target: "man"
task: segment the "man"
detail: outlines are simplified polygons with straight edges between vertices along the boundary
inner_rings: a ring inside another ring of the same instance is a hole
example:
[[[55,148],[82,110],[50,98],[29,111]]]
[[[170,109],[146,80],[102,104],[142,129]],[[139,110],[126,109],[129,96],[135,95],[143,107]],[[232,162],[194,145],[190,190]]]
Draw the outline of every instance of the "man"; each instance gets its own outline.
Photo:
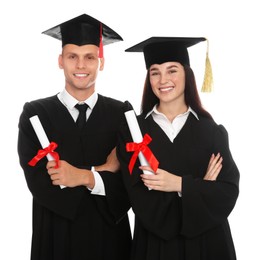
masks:
[[[50,29],[43,33],[58,39],[62,41],[62,53],[59,57],[59,67],[64,70],[65,80],[65,87],[63,91],[53,96],[25,103],[19,122],[18,151],[21,166],[24,172],[28,187],[33,197],[33,232],[32,237],[31,260],[98,260],[107,259],[118,260],[128,259],[131,240],[131,235],[128,217],[129,203],[123,187],[117,165],[109,154],[115,150],[118,128],[123,117],[122,102],[98,94],[95,89],[97,75],[104,68],[103,45],[122,40],[120,36],[110,28],[99,21],[87,15],[83,14]],[[35,115],[39,117],[49,141],[58,144],[55,152],[59,153],[60,160],[46,162],[46,157],[39,159],[36,155],[41,148],[40,143],[29,119]],[[81,113],[76,106],[86,106],[87,110]],[[27,164],[32,158],[36,161],[34,167]],[[84,120],[81,127],[79,121],[83,114]]]

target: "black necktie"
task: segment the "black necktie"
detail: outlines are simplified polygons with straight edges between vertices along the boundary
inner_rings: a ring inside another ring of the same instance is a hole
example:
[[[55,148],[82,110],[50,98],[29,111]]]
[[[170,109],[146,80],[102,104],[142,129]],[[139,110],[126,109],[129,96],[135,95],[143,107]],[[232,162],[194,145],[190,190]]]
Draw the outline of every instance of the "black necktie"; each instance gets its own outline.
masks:
[[[79,110],[79,114],[77,119],[76,122],[77,126],[81,129],[82,129],[86,121],[86,111],[88,107],[89,106],[85,103],[81,104],[76,104],[75,107]]]

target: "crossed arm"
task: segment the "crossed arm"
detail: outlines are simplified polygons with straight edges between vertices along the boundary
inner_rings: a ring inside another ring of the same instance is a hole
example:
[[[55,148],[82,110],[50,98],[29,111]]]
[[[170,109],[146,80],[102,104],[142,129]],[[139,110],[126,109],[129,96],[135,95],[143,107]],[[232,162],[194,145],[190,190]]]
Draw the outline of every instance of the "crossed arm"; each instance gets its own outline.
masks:
[[[67,187],[85,186],[90,189],[93,189],[95,185],[95,179],[92,170],[82,169],[76,167],[63,160],[59,160],[57,168],[55,161],[49,161],[46,166],[49,175],[53,185],[63,185]],[[114,173],[118,171],[120,167],[120,165],[117,159],[116,152],[116,148],[114,148],[108,156],[106,161],[103,165],[95,166],[94,169],[96,171],[109,171]]]
[[[156,172],[153,172],[153,171],[150,167],[146,166],[140,166],[141,171],[142,170],[146,170],[155,173],[151,175],[149,174],[142,174],[141,176],[142,180],[147,187],[151,189],[168,192],[182,192],[182,177],[180,176],[175,175],[162,169],[158,168]],[[211,155],[209,163],[207,169],[206,173],[203,179],[206,180],[211,181],[215,181],[219,173],[222,168],[222,161],[223,159],[219,153],[215,156],[214,154]]]
[[[63,185],[68,187],[85,186],[90,189],[93,189],[95,184],[94,174],[91,170],[83,169],[78,168],[73,166],[64,160],[60,160],[56,168],[56,161],[49,161],[47,164],[47,170],[53,185]],[[141,174],[142,180],[147,187],[156,190],[170,192],[172,191],[177,192],[181,192],[182,188],[182,177],[173,174],[166,171],[162,169],[158,169],[155,173],[151,175],[145,174]],[[210,181],[215,181],[222,167],[222,158],[219,153],[215,156],[213,153],[211,156],[204,179]],[[114,172],[118,171],[120,167],[116,154],[116,148],[114,148],[108,156],[106,162],[102,165],[96,166],[93,168],[97,171],[107,171]],[[146,166],[140,166],[141,170],[153,171],[150,167]]]

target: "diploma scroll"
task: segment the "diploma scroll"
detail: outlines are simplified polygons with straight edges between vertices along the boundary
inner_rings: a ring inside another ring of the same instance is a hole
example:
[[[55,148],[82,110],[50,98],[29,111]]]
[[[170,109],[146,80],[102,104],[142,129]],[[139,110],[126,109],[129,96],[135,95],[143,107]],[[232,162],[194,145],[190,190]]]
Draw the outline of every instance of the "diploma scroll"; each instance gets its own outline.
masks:
[[[136,115],[134,111],[135,110],[130,110],[124,113],[128,124],[131,135],[134,142],[139,143],[143,141],[143,138],[141,133],[140,128],[137,121]],[[149,164],[142,152],[139,152],[138,157],[141,165],[144,166],[149,166]],[[144,170],[143,173],[146,174],[153,174],[152,172]]]
[[[30,118],[29,119],[33,127],[41,145],[43,149],[46,147],[48,147],[50,143],[46,134],[40,121],[38,116],[36,115]],[[48,160],[49,161],[54,160],[54,159],[52,155],[48,153],[46,156]],[[61,188],[65,188],[67,186],[60,185]]]

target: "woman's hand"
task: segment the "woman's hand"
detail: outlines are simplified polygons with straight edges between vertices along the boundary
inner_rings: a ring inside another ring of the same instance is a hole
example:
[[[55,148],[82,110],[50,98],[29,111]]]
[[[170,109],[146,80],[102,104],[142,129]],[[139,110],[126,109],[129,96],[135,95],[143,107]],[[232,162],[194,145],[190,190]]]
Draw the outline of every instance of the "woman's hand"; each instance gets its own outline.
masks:
[[[220,172],[222,168],[222,163],[223,159],[220,154],[219,152],[216,156],[213,153],[211,156],[206,173],[204,177],[204,180],[215,181]]]
[[[144,182],[145,186],[146,186],[150,189],[161,191],[170,192],[181,192],[182,186],[182,177],[172,174],[162,169],[158,168],[156,172],[153,172],[153,170],[148,166],[140,166],[139,169],[144,170],[152,172],[153,174],[141,174],[142,181]]]
[[[145,186],[146,186],[150,189],[161,191],[170,192],[177,192],[181,193],[182,191],[182,177],[176,175],[166,171],[162,169],[157,169],[156,173],[148,166],[141,166],[139,167],[141,170],[145,170],[153,173],[151,174],[141,174],[142,181],[144,182]],[[222,168],[222,163],[223,159],[220,154],[219,152],[216,156],[213,153],[210,158],[210,159],[205,176],[204,176],[203,180],[215,181]]]

